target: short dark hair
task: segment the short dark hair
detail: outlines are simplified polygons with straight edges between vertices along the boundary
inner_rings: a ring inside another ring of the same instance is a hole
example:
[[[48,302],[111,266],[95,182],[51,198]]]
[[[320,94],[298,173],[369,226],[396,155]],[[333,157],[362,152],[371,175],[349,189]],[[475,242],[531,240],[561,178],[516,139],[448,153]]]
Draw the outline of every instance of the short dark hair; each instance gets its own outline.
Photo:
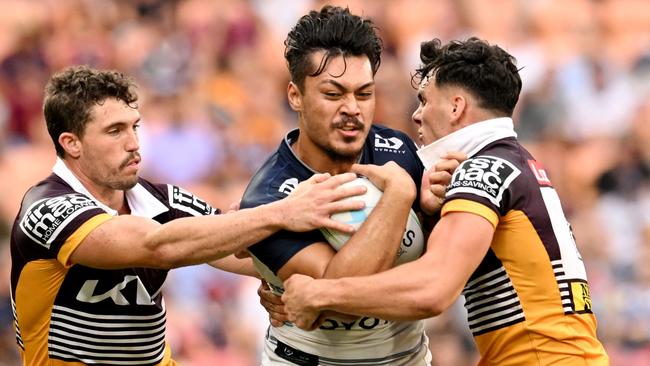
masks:
[[[419,84],[428,77],[433,70],[432,83],[435,79],[436,86],[440,87],[450,85],[461,87],[471,93],[478,101],[481,108],[488,109],[511,117],[518,100],[522,85],[515,58],[500,47],[489,43],[476,37],[472,37],[465,41],[452,41],[444,46],[438,38],[422,43],[420,55],[422,64],[413,76]]]
[[[98,70],[85,66],[72,66],[61,71],[52,76],[46,85],[43,105],[44,115],[48,131],[54,143],[57,155],[63,158],[64,154],[64,148],[59,144],[58,139],[61,133],[70,132],[82,137],[86,125],[90,118],[90,110],[95,105],[101,105],[107,98],[115,98],[124,102],[133,108],[137,108],[136,102],[138,97],[135,91],[135,83],[123,73],[111,70]]]
[[[373,75],[377,73],[381,60],[382,42],[376,32],[376,28],[371,20],[351,14],[348,8],[344,8],[326,5],[319,11],[312,10],[301,18],[289,33],[285,41],[285,57],[287,61],[292,80],[302,90],[306,76],[318,76],[325,68],[332,57],[340,55],[367,56],[371,64]],[[311,54],[324,49],[325,55],[314,72],[309,58]]]

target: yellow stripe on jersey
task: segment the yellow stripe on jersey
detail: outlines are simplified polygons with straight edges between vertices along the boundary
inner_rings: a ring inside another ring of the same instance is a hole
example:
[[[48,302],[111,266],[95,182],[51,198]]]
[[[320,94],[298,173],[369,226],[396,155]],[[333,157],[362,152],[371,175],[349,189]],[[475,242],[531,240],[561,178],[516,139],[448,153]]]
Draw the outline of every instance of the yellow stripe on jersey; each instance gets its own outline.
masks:
[[[67,268],[71,267],[74,264],[69,261],[69,259],[72,253],[91,231],[100,225],[114,217],[106,213],[102,213],[95,216],[88,220],[83,224],[73,233],[69,236],[58,252],[57,259],[61,264]]]
[[[441,216],[443,216],[449,212],[467,212],[474,213],[485,218],[496,228],[499,221],[498,215],[492,210],[486,206],[480,203],[474,201],[462,199],[456,199],[445,203],[442,209]]]
[[[57,261],[53,259],[30,261],[23,267],[15,290],[16,314],[21,335],[25,350],[24,356],[24,365],[49,365],[49,359],[47,351],[48,333],[50,322],[50,318],[55,298],[66,275],[68,270]],[[33,297],[35,293],[39,294],[38,298]]]

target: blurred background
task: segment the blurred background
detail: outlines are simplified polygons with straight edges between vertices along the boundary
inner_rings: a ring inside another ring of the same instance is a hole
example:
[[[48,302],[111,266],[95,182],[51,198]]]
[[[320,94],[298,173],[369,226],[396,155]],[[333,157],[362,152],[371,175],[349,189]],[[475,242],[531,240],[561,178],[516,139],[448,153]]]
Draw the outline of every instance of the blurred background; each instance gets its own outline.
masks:
[[[56,154],[44,126],[41,108],[43,87],[52,73],[74,63],[117,69],[133,75],[138,83],[143,124],[141,131],[144,176],[154,181],[178,184],[223,209],[239,199],[252,175],[297,120],[286,101],[287,72],[283,55],[283,42],[291,26],[309,9],[318,9],[326,2],[307,0],[0,0],[0,365],[18,365],[9,295],[9,231],[25,189],[50,173]],[[519,60],[524,86],[514,120],[522,143],[544,164],[559,193],[586,263],[600,335],[615,365],[650,365],[650,0],[351,0],[331,2],[375,20],[385,47],[378,76],[376,121],[415,135],[410,116],[416,106],[416,92],[411,85],[411,74],[419,60],[419,43],[437,36],[444,41],[478,36],[505,48]],[[257,365],[267,319],[256,295],[258,281],[224,273],[205,265],[171,271],[167,284],[168,338],[181,365]],[[427,321],[435,365],[475,365],[477,355],[465,325],[465,313],[460,303],[440,317]]]

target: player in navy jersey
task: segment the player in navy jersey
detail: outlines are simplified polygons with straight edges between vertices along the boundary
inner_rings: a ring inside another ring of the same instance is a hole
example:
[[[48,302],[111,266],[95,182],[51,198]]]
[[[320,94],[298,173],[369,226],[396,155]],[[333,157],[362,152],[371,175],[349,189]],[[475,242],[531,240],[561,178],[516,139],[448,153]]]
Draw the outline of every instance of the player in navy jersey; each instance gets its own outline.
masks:
[[[282,281],[297,273],[319,278],[331,278],[371,274],[391,268],[395,263],[411,206],[419,211],[418,191],[424,170],[416,154],[416,146],[404,133],[374,124],[375,88],[374,76],[380,63],[381,43],[370,20],[361,18],[340,7],[325,6],[302,17],[290,32],[285,42],[285,55],[291,75],[288,91],[289,104],[298,114],[298,128],[288,133],[277,149],[254,176],[243,197],[242,207],[254,207],[284,199],[298,183],[318,172],[336,174],[351,171],[367,176],[384,192],[379,203],[361,227],[337,253],[318,230],[300,233],[281,230],[249,249],[261,274],[277,293],[282,293]],[[422,322],[394,322],[372,317],[342,318],[330,313],[322,318],[319,328],[309,333],[289,323],[268,329],[262,360],[262,365],[353,365],[357,364],[428,365],[431,357]]]
[[[133,83],[122,73],[96,70],[86,67],[71,67],[52,77],[46,88],[44,107],[45,119],[58,156],[52,175],[30,188],[24,198],[11,232],[11,295],[17,341],[24,365],[77,365],[82,364],[175,365],[165,338],[165,308],[161,289],[169,268],[208,262],[218,267],[241,273],[254,274],[251,262],[242,264],[227,256],[280,230],[308,231],[323,225],[350,232],[350,227],[331,221],[331,213],[362,207],[362,202],[338,202],[343,197],[358,194],[364,190],[339,187],[341,183],[355,179],[354,174],[336,176],[315,175],[284,200],[223,215],[204,201],[177,186],[152,183],[138,177],[140,159],[137,132],[140,120]]]
[[[596,335],[596,324],[585,267],[562,209],[559,198],[545,169],[517,140],[511,117],[519,96],[522,84],[514,57],[499,47],[476,38],[465,41],[454,41],[444,45],[437,39],[421,44],[422,67],[415,74],[420,78],[419,106],[413,115],[422,142],[429,145],[417,152],[428,164],[435,164],[440,158],[439,151],[460,150],[469,156],[455,171],[448,186],[440,218],[429,238],[426,253],[418,259],[382,273],[370,276],[329,280],[315,280],[302,276],[294,276],[285,282],[286,291],[283,297],[289,316],[297,325],[310,329],[322,310],[371,315],[396,320],[421,319],[437,315],[451,305],[460,294],[464,294],[469,326],[481,355],[480,365],[518,366],[522,365],[609,366],[608,356]]]

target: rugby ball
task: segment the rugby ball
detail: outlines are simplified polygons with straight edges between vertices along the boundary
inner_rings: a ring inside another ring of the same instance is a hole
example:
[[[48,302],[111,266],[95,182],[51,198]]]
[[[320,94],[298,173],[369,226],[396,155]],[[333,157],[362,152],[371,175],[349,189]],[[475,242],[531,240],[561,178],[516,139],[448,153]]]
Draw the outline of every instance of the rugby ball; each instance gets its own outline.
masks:
[[[366,194],[346,198],[342,200],[361,200],[365,202],[365,207],[361,210],[336,213],[330,217],[336,221],[343,223],[350,224],[357,229],[363,224],[379,201],[383,193],[367,178],[360,177],[352,181],[342,185],[349,186],[362,185],[367,187]],[[396,264],[401,264],[416,259],[422,254],[425,242],[423,232],[419,221],[415,213],[411,208],[409,215],[407,225],[404,229],[404,233],[396,261]],[[321,228],[320,230],[330,245],[338,251],[349,239],[350,235],[338,231],[333,229]]]

